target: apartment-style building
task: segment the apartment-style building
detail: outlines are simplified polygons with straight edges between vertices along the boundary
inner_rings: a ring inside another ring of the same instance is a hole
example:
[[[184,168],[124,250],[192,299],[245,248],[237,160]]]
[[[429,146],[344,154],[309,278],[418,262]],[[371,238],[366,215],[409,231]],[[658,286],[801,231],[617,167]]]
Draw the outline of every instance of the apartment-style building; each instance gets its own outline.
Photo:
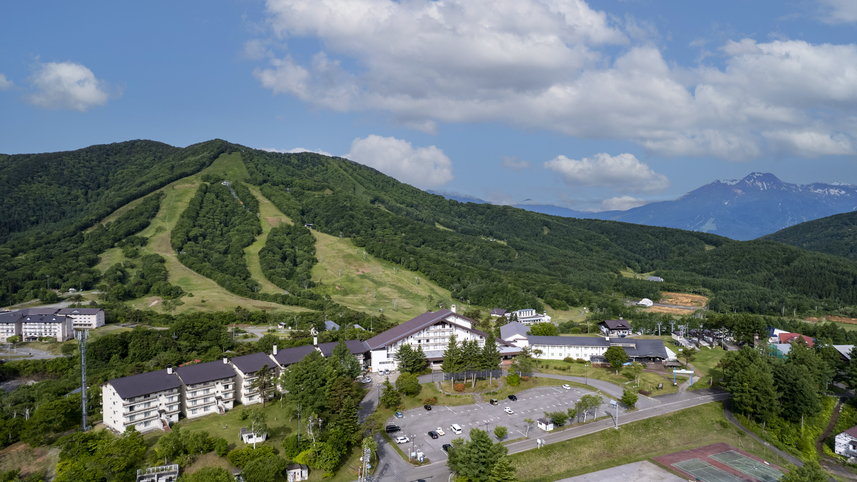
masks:
[[[111,380],[102,386],[102,400],[103,422],[109,428],[118,433],[122,433],[130,426],[134,426],[137,431],[142,433],[157,429],[165,430],[172,424],[178,421],[182,404],[181,381],[171,366],[166,369]]]
[[[279,369],[274,359],[266,354],[261,352],[237,357],[231,359],[231,364],[235,369],[236,374],[235,383],[237,387],[237,398],[239,402],[245,405],[249,405],[262,402],[262,395],[251,389],[251,386],[258,376],[259,372],[266,366],[268,371],[270,371],[273,377],[278,376]],[[265,395],[269,399],[273,398],[274,390],[273,386]]]
[[[0,342],[7,342],[8,338],[15,336],[19,336],[21,333],[22,318],[17,312],[2,312],[0,315]]]
[[[65,308],[57,310],[56,314],[65,316],[72,319],[72,325],[74,329],[95,329],[105,325],[105,311],[99,308]]]
[[[74,329],[94,329],[105,325],[105,314],[102,309],[92,308],[32,308],[0,313],[0,342],[6,342],[10,336],[20,336],[22,341],[36,341],[42,337],[53,337],[62,342],[74,338]]]
[[[49,337],[55,338],[58,342],[62,342],[72,339],[74,335],[72,324],[72,319],[62,315],[58,315],[54,314],[56,310],[50,310],[50,314],[41,312],[44,310],[31,309],[27,314],[22,316],[21,321],[21,337],[22,341],[38,341],[40,338]]]
[[[212,413],[224,414],[233,408],[236,390],[236,372],[225,357],[221,360],[178,367],[176,371],[182,383],[181,389],[182,395],[182,412],[186,418],[196,418]]]

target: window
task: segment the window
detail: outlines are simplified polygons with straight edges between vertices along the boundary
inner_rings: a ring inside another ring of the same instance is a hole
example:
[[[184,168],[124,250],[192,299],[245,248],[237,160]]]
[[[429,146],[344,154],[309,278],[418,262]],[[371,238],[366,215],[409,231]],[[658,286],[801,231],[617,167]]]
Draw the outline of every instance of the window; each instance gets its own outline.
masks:
[[[192,409],[191,412],[192,414],[196,414],[198,411],[198,409]]]
[[[204,408],[204,412],[205,410],[206,412],[210,410],[210,406],[205,406]]]

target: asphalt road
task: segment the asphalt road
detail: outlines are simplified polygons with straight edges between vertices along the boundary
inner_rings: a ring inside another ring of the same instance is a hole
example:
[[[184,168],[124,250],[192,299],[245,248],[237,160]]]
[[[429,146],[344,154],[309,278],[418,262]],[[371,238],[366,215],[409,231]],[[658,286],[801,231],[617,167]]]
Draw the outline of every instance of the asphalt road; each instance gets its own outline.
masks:
[[[538,418],[543,412],[572,406],[582,391],[564,397],[559,387],[540,387],[518,393],[519,401],[508,403],[517,413],[511,416],[505,415],[502,405],[498,407],[482,404],[445,408],[435,407],[430,415],[417,409],[405,413],[406,418],[398,419],[408,436],[418,434],[417,443],[433,463],[416,469],[402,459],[382,437],[378,437],[380,464],[372,481],[387,482],[437,482],[448,479],[450,472],[446,465],[446,456],[437,455],[440,445],[454,438],[447,428],[450,423],[457,423],[465,429],[462,437],[472,427],[493,430],[492,422],[509,427],[510,431],[508,438],[518,438],[513,434],[524,418]],[[619,425],[671,413],[714,401],[721,401],[730,398],[729,394],[708,390],[699,390],[650,398],[641,396],[637,410],[626,413],[619,411]],[[603,405],[599,410],[598,416],[608,415],[608,418],[550,433],[546,433],[536,428],[529,431],[529,438],[507,445],[510,454],[536,449],[536,438],[540,438],[549,444],[605,430],[614,428],[614,421],[611,413],[605,411]],[[621,394],[622,388],[607,382],[588,380],[592,386],[599,382],[599,388],[610,394]],[[439,425],[446,431],[446,435],[437,440],[430,439],[425,433]],[[376,399],[371,397],[378,388],[374,386],[361,407],[361,413],[373,407]],[[542,374],[538,376],[582,382],[578,377]]]

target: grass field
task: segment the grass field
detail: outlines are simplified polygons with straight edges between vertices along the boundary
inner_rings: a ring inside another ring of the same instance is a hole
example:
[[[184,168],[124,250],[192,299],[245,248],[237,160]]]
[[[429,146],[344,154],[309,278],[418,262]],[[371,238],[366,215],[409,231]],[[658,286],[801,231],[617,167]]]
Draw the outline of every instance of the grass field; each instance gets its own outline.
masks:
[[[275,227],[283,223],[291,224],[291,220],[277,209],[272,203],[263,196],[258,188],[247,185],[251,192],[258,200],[260,208],[260,218],[262,229],[262,234],[256,238],[255,242],[249,246],[245,248],[245,258],[252,277],[259,282],[259,287],[261,292],[278,293],[282,291],[281,289],[266,279],[261,269],[259,258],[259,252],[266,244],[268,235],[272,227]]]
[[[694,360],[690,363],[695,369],[695,379],[693,389],[709,388],[709,384],[713,379],[713,386],[719,386],[719,381],[722,376],[722,370],[716,366],[727,352],[719,348],[700,348],[697,353]],[[698,379],[700,383],[696,383]]]
[[[626,376],[624,370],[620,370],[618,376],[613,369],[594,367],[588,367],[584,364],[574,363],[567,363],[562,361],[551,360],[540,362],[542,373],[582,377],[605,381],[630,388],[634,388],[630,376]],[[671,376],[671,372],[664,372],[663,376],[649,372],[643,372],[640,376],[638,388],[652,392],[652,396],[674,393],[678,390],[672,386],[666,376]],[[657,385],[663,383],[663,389],[658,390]]]
[[[548,482],[647,459],[675,452],[720,442],[727,443],[779,465],[784,465],[781,460],[771,459],[771,453],[727,422],[723,414],[722,404],[716,402],[620,426],[619,430],[607,430],[561,442],[550,444],[538,450],[530,450],[509,456],[517,471],[517,477],[522,481]]]
[[[433,382],[421,384],[421,389],[419,394],[415,397],[402,396],[402,409],[405,410],[422,407],[426,398],[437,398],[436,405],[445,406],[458,406],[472,404],[474,403],[472,396],[468,395],[448,395],[437,390]]]
[[[438,310],[438,301],[443,302],[443,308],[449,308],[451,303],[449,291],[441,288],[428,280],[421,274],[400,268],[386,261],[365,254],[348,239],[342,239],[313,230],[316,241],[316,257],[320,261],[312,270],[312,280],[324,284],[315,290],[320,293],[330,295],[334,301],[355,310],[370,313],[378,313],[381,308],[387,318],[400,323],[413,318],[429,310]],[[417,286],[415,280],[416,276],[422,278]],[[466,310],[462,305],[458,312]]]

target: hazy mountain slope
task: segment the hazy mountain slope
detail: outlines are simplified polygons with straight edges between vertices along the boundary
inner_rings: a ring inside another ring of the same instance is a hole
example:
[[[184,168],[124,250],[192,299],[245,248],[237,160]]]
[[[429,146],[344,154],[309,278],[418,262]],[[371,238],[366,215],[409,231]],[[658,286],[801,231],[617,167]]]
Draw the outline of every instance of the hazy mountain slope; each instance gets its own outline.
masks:
[[[857,258],[857,212],[850,212],[836,215],[795,225],[764,237],[763,239],[775,241],[813,251],[851,258]]]

